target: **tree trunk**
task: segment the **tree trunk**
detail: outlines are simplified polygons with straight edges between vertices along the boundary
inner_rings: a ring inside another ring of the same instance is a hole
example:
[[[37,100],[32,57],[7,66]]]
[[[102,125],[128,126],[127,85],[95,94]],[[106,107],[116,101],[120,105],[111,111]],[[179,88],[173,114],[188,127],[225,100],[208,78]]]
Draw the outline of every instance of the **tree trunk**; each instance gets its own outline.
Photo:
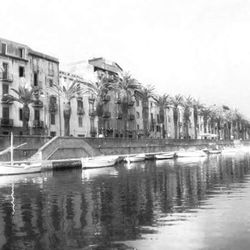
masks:
[[[23,130],[24,134],[28,135],[29,133],[29,123],[28,125],[30,116],[30,110],[27,104],[24,104],[23,107]]]
[[[69,102],[65,104],[64,107],[64,112],[63,110],[64,118],[64,130],[65,130],[64,134],[65,136],[69,136],[70,134],[70,125],[71,109],[70,102]]]
[[[174,125],[175,135],[175,139],[178,139],[178,108],[174,108],[173,119],[174,117]]]

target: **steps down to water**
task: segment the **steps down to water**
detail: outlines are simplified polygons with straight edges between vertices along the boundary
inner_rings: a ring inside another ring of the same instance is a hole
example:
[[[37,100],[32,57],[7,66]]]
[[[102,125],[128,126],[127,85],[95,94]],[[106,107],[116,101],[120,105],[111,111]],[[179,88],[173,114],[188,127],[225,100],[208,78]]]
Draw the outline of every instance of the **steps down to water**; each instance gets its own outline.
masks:
[[[39,148],[38,152],[33,155],[29,160],[33,161],[46,160],[68,159],[85,157],[96,156],[101,155],[100,151],[97,149],[89,145],[83,138],[75,137],[60,137],[58,136],[53,138],[40,148]]]

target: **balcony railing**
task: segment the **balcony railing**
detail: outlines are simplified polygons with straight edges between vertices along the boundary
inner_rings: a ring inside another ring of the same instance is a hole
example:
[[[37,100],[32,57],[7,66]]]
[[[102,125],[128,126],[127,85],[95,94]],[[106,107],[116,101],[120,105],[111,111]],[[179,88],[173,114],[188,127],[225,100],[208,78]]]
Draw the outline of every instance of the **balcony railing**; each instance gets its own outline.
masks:
[[[43,108],[43,102],[40,100],[35,100],[32,105],[34,108]]]
[[[44,126],[44,125],[43,121],[38,120],[34,120],[33,123],[33,128],[43,128]]]
[[[95,102],[95,98],[92,96],[91,96],[89,98],[88,97],[89,103],[94,103]]]
[[[111,117],[111,113],[109,111],[106,111],[105,113],[104,111],[103,118],[110,118]]]
[[[8,99],[8,96],[3,95],[1,99],[1,103],[4,104],[8,104],[9,105],[13,104],[13,99],[12,101],[9,97]]]
[[[0,80],[7,82],[13,82],[13,74],[11,74],[8,72],[0,72]]]
[[[1,120],[1,126],[4,127],[13,127],[13,119],[3,118]]]
[[[102,99],[105,103],[106,102],[110,101],[110,99],[111,99],[109,95],[104,96]]]
[[[77,110],[77,114],[80,115],[84,115],[84,109],[82,108],[78,108]]]
[[[89,116],[93,117],[96,116],[96,110],[89,110]]]
[[[129,107],[133,107],[135,102],[133,100],[129,100],[128,103],[128,105]]]

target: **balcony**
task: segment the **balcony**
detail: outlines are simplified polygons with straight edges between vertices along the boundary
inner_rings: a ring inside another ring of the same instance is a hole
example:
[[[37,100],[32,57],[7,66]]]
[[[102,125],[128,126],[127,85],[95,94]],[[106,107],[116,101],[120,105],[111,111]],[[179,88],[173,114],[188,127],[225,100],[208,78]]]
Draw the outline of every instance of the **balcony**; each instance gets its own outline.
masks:
[[[111,98],[109,97],[111,96],[107,95],[105,96],[101,99],[105,102],[109,102]]]
[[[129,100],[128,103],[128,107],[133,107],[135,102],[133,100]]]
[[[129,120],[132,120],[130,121],[135,120],[135,115],[133,114],[129,114]]]
[[[77,111],[77,115],[84,115],[84,109],[82,108],[78,108]]]
[[[33,128],[43,128],[44,126],[44,125],[43,121],[38,120],[34,120],[33,123]]]
[[[94,103],[95,101],[95,100],[94,96],[91,96],[88,98],[89,102],[90,103]]]
[[[35,100],[32,105],[34,109],[35,108],[43,108],[43,102],[40,100]]]
[[[13,74],[11,74],[8,72],[0,72],[0,80],[11,83],[12,81],[13,83]]]
[[[103,113],[103,118],[110,118],[111,117],[111,113],[108,111],[107,111]]]
[[[121,120],[122,118],[122,113],[120,111],[117,115],[117,118],[115,119]]]
[[[1,126],[4,127],[13,127],[13,119],[6,118],[2,118],[1,121]]]
[[[96,116],[96,111],[94,110],[89,110],[89,116],[92,117]]]
[[[13,104],[13,100],[7,96],[5,95],[3,95],[1,101],[2,104],[6,104],[9,105]]]

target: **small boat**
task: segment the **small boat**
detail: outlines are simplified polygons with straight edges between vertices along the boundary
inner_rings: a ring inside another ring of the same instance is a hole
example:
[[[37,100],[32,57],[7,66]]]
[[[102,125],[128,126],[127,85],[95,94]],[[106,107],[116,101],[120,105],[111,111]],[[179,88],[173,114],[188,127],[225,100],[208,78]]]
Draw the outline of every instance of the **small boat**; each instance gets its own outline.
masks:
[[[207,153],[210,154],[221,154],[222,152],[222,150],[214,149],[209,150],[208,148]]]
[[[5,150],[0,153],[11,151],[10,152],[11,155],[11,159],[10,163],[0,163],[0,175],[16,175],[23,174],[36,173],[41,172],[42,168],[42,166],[41,162],[27,162],[20,163],[14,162],[13,157],[13,149],[14,151],[13,142],[13,133],[11,133],[11,146]],[[17,147],[19,147],[25,144],[22,144]]]
[[[155,155],[155,159],[158,160],[169,159],[173,159],[175,156],[175,152],[168,152],[164,153]]]
[[[199,150],[195,151],[180,151],[176,153],[176,156],[179,157],[204,157],[208,155],[204,152],[205,151]]]
[[[18,164],[14,163],[16,164],[4,164],[0,165],[0,175],[18,175],[23,174],[36,173],[41,172],[42,168],[42,164],[40,163],[32,163],[28,164],[24,163]]]
[[[136,155],[130,155],[124,158],[124,161],[129,162],[137,162],[144,161],[146,157],[145,154],[138,154]]]
[[[114,166],[116,164],[119,157],[115,156],[100,156],[102,157],[85,158],[87,159],[81,158],[82,166],[82,168],[96,168],[107,167]]]

